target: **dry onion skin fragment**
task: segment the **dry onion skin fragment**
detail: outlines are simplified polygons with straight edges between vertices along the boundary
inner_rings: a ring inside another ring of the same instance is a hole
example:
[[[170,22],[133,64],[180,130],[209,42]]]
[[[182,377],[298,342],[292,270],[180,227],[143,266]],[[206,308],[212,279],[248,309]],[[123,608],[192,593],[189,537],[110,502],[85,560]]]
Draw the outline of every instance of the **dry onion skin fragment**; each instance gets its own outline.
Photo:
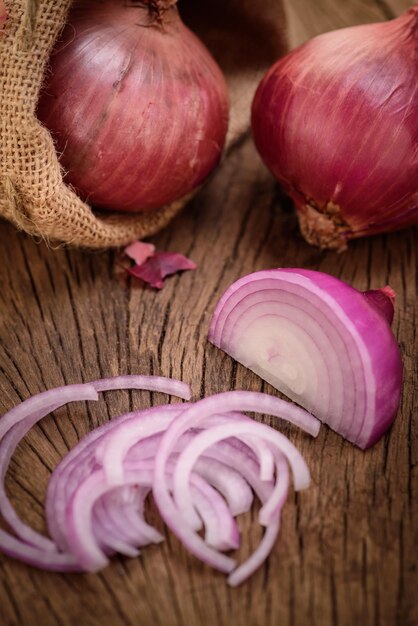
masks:
[[[209,332],[209,341],[292,399],[344,437],[364,450],[370,447],[385,433],[395,418],[400,403],[403,371],[400,351],[390,326],[393,318],[394,292],[388,287],[363,293],[334,277],[318,271],[286,268],[255,272],[242,278],[230,286],[221,298],[214,313]]]
[[[183,271],[194,270],[198,267],[195,263],[183,255],[178,253],[164,252],[158,252],[147,258],[141,265],[137,264],[130,268],[125,269],[129,275],[140,280],[154,288],[159,290],[164,287],[164,278]]]

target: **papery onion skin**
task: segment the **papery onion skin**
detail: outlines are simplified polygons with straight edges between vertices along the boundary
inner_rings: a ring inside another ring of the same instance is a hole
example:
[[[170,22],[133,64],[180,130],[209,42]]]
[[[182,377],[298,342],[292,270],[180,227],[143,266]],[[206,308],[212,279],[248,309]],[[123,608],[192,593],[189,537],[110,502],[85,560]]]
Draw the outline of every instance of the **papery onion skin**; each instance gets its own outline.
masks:
[[[284,345],[279,345],[273,335],[286,317],[279,302],[294,298],[294,313],[289,321],[293,325],[298,310],[305,315],[305,323],[315,322],[328,334],[333,330],[338,335],[342,348],[318,346],[316,357],[332,358],[325,352],[332,349],[341,373],[341,385],[339,389],[331,384],[333,372],[326,371],[330,361],[325,359],[323,367],[319,362],[313,364],[319,374],[318,389],[329,386],[331,394],[340,394],[344,397],[339,416],[328,412],[328,406],[321,406],[321,396],[316,400],[306,396],[306,392],[292,394],[283,387],[284,383],[272,368],[276,382],[266,379],[346,438],[362,448],[369,448],[384,434],[394,420],[399,406],[402,386],[402,361],[399,349],[390,327],[394,293],[390,288],[362,293],[336,278],[325,273],[308,270],[287,268],[256,272],[242,278],[229,287],[220,300],[214,314],[209,333],[209,340],[238,361],[244,362],[236,346],[244,347],[254,326],[248,327],[248,319],[257,320],[257,307],[270,308],[273,320],[263,321],[263,330],[271,323],[270,334],[278,355],[283,354],[283,366],[294,368],[299,379],[304,371],[300,355],[285,356]],[[259,363],[264,364],[264,353],[272,348],[263,344],[266,340],[256,336],[253,340],[260,354],[249,355],[254,361],[242,363],[264,378]],[[303,339],[310,336],[302,327],[299,331]],[[259,294],[259,303],[254,304],[254,294]],[[263,315],[262,319],[266,320],[265,310],[261,308]],[[272,293],[276,293],[276,302],[272,298]],[[304,312],[301,302],[306,302]]]
[[[390,325],[392,324],[394,315],[394,307],[396,295],[394,291],[391,287],[387,286],[382,289],[374,290],[369,290],[363,293],[363,295],[371,306],[378,312],[379,312],[388,323]]]
[[[228,124],[228,97],[226,84],[221,71],[205,47],[181,21],[176,8],[169,2],[126,3],[119,0],[78,0],[71,10],[67,24],[52,56],[38,108],[38,117],[52,133],[66,174],[65,179],[83,199],[100,208],[124,211],[146,211],[155,209],[185,196],[202,183],[220,161]]]
[[[295,203],[302,233],[308,242],[324,248],[344,250],[350,239],[378,233],[393,231],[418,223],[418,92],[416,85],[418,70],[418,5],[398,18],[389,22],[353,27],[323,34],[309,41],[278,61],[268,72],[258,88],[252,107],[252,126],[255,143],[265,163]]]

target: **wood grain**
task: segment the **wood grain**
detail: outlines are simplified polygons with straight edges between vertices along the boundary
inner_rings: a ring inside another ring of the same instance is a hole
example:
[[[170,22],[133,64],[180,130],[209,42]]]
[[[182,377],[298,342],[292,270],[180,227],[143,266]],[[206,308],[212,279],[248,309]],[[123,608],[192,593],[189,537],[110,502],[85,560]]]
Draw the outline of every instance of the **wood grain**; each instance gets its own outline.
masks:
[[[18,233],[5,223],[0,223],[0,414],[31,394],[59,385],[127,372],[155,373],[178,377],[192,384],[194,398],[233,388],[273,391],[268,385],[208,344],[206,338],[210,316],[222,291],[241,275],[264,267],[299,266],[331,272],[361,289],[389,284],[399,293],[394,328],[404,356],[405,380],[401,410],[390,433],[367,453],[361,452],[324,427],[315,442],[283,424],[279,424],[306,456],[313,475],[313,485],[307,492],[291,496],[285,508],[280,539],[265,567],[240,589],[229,589],[223,578],[188,555],[168,531],[163,545],[145,549],[139,559],[114,558],[110,567],[97,575],[58,575],[32,569],[0,555],[0,626],[181,625],[288,626],[418,625],[418,609],[416,600],[418,527],[417,324],[416,302],[418,229],[352,243],[346,255],[319,251],[307,245],[299,236],[294,213],[257,157],[251,139],[244,140],[203,191],[173,225],[153,240],[160,249],[182,252],[197,262],[199,270],[169,279],[162,293],[145,289],[117,273],[115,252],[89,254],[81,251],[53,250]],[[13,459],[6,485],[19,512],[38,529],[44,529],[43,500],[48,476],[63,454],[93,427],[135,406],[164,402],[165,398],[154,393],[109,393],[97,403],[75,404],[55,412],[27,436]],[[388,10],[399,13],[405,1],[292,0],[292,31],[302,38],[333,27],[388,17]],[[260,538],[255,511],[241,520],[245,556]]]

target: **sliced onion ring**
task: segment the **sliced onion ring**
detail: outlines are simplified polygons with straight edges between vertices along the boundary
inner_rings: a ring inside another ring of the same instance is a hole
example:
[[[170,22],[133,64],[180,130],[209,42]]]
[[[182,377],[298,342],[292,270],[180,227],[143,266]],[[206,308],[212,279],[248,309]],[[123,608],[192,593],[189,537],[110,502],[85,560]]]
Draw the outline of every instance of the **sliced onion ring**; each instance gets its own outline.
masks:
[[[0,547],[8,554],[35,566],[58,571],[96,571],[107,564],[110,556],[117,551],[133,558],[143,546],[162,541],[162,535],[144,520],[144,501],[151,488],[161,515],[188,549],[205,563],[230,574],[229,584],[238,585],[258,568],[269,553],[279,530],[281,512],[289,485],[289,463],[292,470],[296,490],[306,487],[309,481],[309,471],[298,451],[281,433],[238,412],[242,409],[267,412],[287,418],[313,434],[318,432],[319,422],[303,410],[273,397],[251,392],[229,392],[192,404],[168,405],[137,411],[121,416],[90,433],[68,454],[53,473],[48,490],[47,517],[53,541],[27,527],[16,515],[4,491],[4,478],[11,456],[22,436],[48,411],[62,405],[62,394],[50,394],[37,399],[12,415],[6,414],[5,436],[0,443],[0,469],[3,478],[0,489],[0,508],[19,538],[0,530]],[[178,381],[149,377],[118,377],[74,387],[64,395],[66,399],[97,399],[97,391],[126,388],[144,388],[157,391],[172,391],[189,398],[189,388]],[[259,520],[266,528],[262,541],[251,557],[236,569],[235,560],[221,552],[239,548],[240,537],[234,516],[249,509],[253,499],[251,488],[262,502]],[[205,539],[196,534],[203,521]]]
[[[20,520],[6,495],[4,487],[5,476],[12,456],[19,442],[33,425],[52,411],[70,402],[80,400],[98,400],[98,391],[133,388],[177,393],[186,398],[190,398],[190,387],[182,382],[162,377],[142,376],[128,376],[104,379],[90,383],[65,386],[46,391],[31,397],[4,414],[0,421],[0,491],[0,511],[11,528],[23,542],[5,531],[0,531],[0,549],[7,554],[34,565],[40,563],[46,568],[49,561],[52,569],[67,568],[71,570],[79,568],[72,555],[56,554],[57,546],[41,534],[32,529]],[[32,544],[33,549],[28,544]]]
[[[103,470],[95,470],[80,486],[73,497],[68,511],[69,543],[72,551],[86,571],[98,571],[108,564],[108,559],[99,546],[93,533],[92,516],[93,506],[98,499],[114,488],[106,482]],[[135,464],[128,464],[125,470],[125,484],[148,486],[152,484],[153,461],[140,461]],[[209,493],[203,482],[198,477],[194,476],[191,482],[208,504],[212,503],[215,515],[211,518],[205,513],[204,518],[211,523],[228,524],[227,507],[218,508],[221,503],[218,498],[212,499],[216,492]],[[199,549],[198,542],[191,537],[189,543],[195,553],[205,561],[206,549]],[[217,562],[222,565],[229,564],[232,570],[234,563],[232,559],[215,552],[218,556]],[[231,529],[231,543],[236,544],[236,529],[233,525]],[[173,468],[167,467],[168,476]],[[216,510],[221,518],[217,521]],[[214,537],[218,534],[215,528]],[[201,540],[203,547],[207,545]]]

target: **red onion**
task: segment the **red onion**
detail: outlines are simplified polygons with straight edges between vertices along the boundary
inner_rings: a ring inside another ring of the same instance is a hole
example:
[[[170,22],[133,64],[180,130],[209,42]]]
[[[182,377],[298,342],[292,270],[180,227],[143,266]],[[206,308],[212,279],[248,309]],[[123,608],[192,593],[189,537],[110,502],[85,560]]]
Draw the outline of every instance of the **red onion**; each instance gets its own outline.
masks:
[[[190,495],[189,480],[191,472],[200,455],[209,447],[235,433],[235,436],[239,436],[243,433],[255,432],[254,422],[248,422],[238,425],[232,422],[200,433],[182,452],[177,461],[174,475],[173,494],[176,504],[180,508],[185,519],[193,526],[193,516],[194,512]],[[276,486],[272,491],[265,505],[261,510],[259,516],[260,523],[266,526],[275,518],[277,511],[281,509],[284,503],[281,499],[282,495],[280,485]],[[282,464],[286,463],[286,473],[287,469],[286,457],[280,450],[276,455],[276,471],[277,475],[284,471]],[[277,442],[272,438],[277,447]]]
[[[349,239],[395,230],[418,223],[418,92],[416,85],[418,70],[418,4],[394,21],[358,26],[323,34],[306,43],[278,61],[269,71],[259,86],[253,103],[252,124],[255,143],[265,163],[295,202],[302,232],[307,241],[325,248],[345,249]]]
[[[190,400],[191,396],[191,390],[189,385],[181,381],[164,377],[156,376],[127,375],[101,379],[90,383],[98,392],[117,390],[132,390],[134,389],[151,391],[173,395],[185,400]]]
[[[97,464],[95,459],[97,449],[106,435],[115,431],[120,424],[133,418],[146,418],[150,415],[157,416],[163,408],[154,407],[143,411],[125,414],[95,429],[82,439],[76,447],[71,450],[61,462],[52,475],[48,486],[46,502],[46,513],[49,532],[58,546],[63,550],[67,550],[66,531],[66,508],[77,487],[89,474]],[[176,415],[185,405],[168,405],[164,407],[164,412],[171,410]]]
[[[235,561],[219,553],[206,544],[195,531],[193,500],[189,495],[188,474],[177,465],[174,476],[172,494],[166,477],[167,465],[176,442],[190,427],[195,429],[204,424],[205,420],[219,413],[222,408],[227,411],[247,410],[261,412],[265,411],[296,422],[314,435],[318,433],[317,420],[305,413],[299,413],[296,407],[275,398],[258,393],[236,391],[224,393],[201,400],[187,409],[177,419],[173,420],[163,436],[155,458],[153,489],[154,498],[160,513],[165,522],[181,540],[188,550],[213,567],[229,574],[235,569]],[[205,438],[202,448],[230,437],[239,438],[243,435],[264,439],[274,446],[276,452],[282,452],[287,459],[293,472],[295,490],[306,488],[310,482],[310,475],[304,459],[290,441],[280,433],[265,425],[245,418],[241,422],[234,418],[218,426],[214,426],[205,432],[209,441]],[[263,508],[276,503],[275,519],[270,522],[275,525],[280,513],[277,490],[273,490]],[[190,458],[193,454],[194,442],[188,446]],[[277,473],[276,480],[280,480]]]
[[[70,13],[68,23],[53,54],[38,108],[38,117],[53,133],[63,167],[67,172],[66,181],[75,187],[80,196],[96,206],[112,210],[139,211],[154,209],[184,196],[200,185],[220,160],[228,126],[228,99],[226,86],[222,73],[203,44],[184,26],[172,1],[143,0],[137,3],[120,0],[77,0]]]
[[[19,442],[35,423],[54,410],[70,402],[78,400],[98,400],[98,391],[121,389],[144,389],[177,394],[187,400],[190,396],[190,387],[182,382],[162,377],[150,376],[124,376],[105,379],[82,385],[70,385],[54,389],[35,395],[9,411],[1,418],[0,425],[0,511],[6,521],[20,539],[16,539],[11,535],[0,529],[0,549],[9,555],[34,565],[45,567],[50,563],[50,569],[74,570],[79,568],[72,555],[56,554],[58,547],[48,539],[25,524],[18,517],[7,496],[4,486],[5,475],[12,456]]]
[[[127,513],[129,509],[124,501],[124,492],[128,487],[124,487],[121,489],[115,490],[107,494],[97,502],[92,514],[94,518],[95,533],[99,544],[106,554],[110,554],[118,552],[127,556],[134,557],[139,555],[139,551],[138,547],[145,543],[144,537],[138,528],[134,528]]]
[[[234,516],[241,514],[250,510],[253,500],[251,488],[257,493],[263,493],[267,498],[273,485],[273,481],[265,481],[260,478],[261,468],[247,445],[240,446],[238,441],[230,439],[206,450],[204,455],[200,457],[193,469],[219,491],[228,503],[230,509]],[[163,432],[153,437],[149,438],[145,441],[141,441],[139,445],[135,444],[127,453],[126,460],[133,461],[154,458],[158,450]],[[195,438],[195,433],[189,432],[180,437],[174,447],[174,454],[181,452],[187,444]]]
[[[30,398],[4,416],[0,422],[0,510],[18,538],[0,529],[0,550],[33,566],[59,571],[95,571],[105,566],[114,551],[135,558],[142,546],[163,541],[163,536],[144,520],[144,501],[151,489],[162,516],[180,539],[198,557],[222,571],[231,572],[228,583],[237,586],[259,568],[270,552],[279,532],[281,511],[286,499],[289,482],[288,461],[292,468],[296,490],[309,485],[309,470],[295,447],[280,433],[237,412],[239,405],[249,410],[270,411],[298,424],[314,435],[318,430],[318,421],[298,407],[262,394],[246,392],[233,392],[211,397],[196,404],[170,405],[132,412],[121,416],[90,433],[67,455],[53,473],[48,488],[46,514],[52,541],[29,528],[18,518],[4,491],[4,478],[11,456],[19,441],[33,425],[47,413],[68,401],[84,399],[97,399],[97,392],[115,389],[142,388],[174,393],[188,399],[191,391],[184,383],[159,377],[125,376],[52,390]],[[253,498],[251,488],[262,502],[259,520],[266,528],[263,540],[247,561],[235,569],[235,560],[220,552],[239,548],[240,538],[235,516],[250,509]],[[196,532],[203,525],[205,530],[204,540]],[[198,525],[194,522],[193,515],[198,515]]]
[[[96,501],[114,488],[107,483],[102,470],[97,470],[88,477],[79,487],[71,501],[67,513],[67,522],[69,533],[69,545],[72,553],[76,555],[78,560],[86,571],[98,571],[108,564],[108,559],[97,543],[92,522],[92,510]],[[237,548],[238,530],[222,498],[198,476],[194,475],[190,481],[196,491],[193,495],[193,500],[197,505],[202,516],[209,526],[212,536],[217,536],[218,532],[226,529],[231,535],[227,544],[223,549]],[[153,460],[148,460],[126,465],[125,485],[140,485],[151,486],[153,481]],[[172,468],[167,467],[168,477],[172,472]],[[229,557],[221,557],[230,561]]]
[[[402,381],[402,363],[399,349],[390,327],[393,315],[394,292],[389,288],[361,293],[338,279],[320,272],[298,269],[277,269],[252,273],[231,285],[219,302],[213,317],[209,334],[209,340],[285,394],[350,441],[362,448],[368,448],[381,437],[393,421],[399,406]]]

